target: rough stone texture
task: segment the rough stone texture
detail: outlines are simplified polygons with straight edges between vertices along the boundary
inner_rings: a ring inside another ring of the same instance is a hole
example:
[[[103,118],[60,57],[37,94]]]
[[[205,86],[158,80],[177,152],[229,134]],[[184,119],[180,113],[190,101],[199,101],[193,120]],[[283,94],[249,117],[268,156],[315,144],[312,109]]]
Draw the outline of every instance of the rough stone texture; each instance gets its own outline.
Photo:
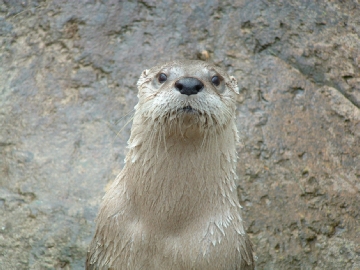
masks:
[[[125,125],[130,118],[137,99],[136,81],[142,70],[157,63],[177,58],[197,59],[209,55],[210,60],[224,67],[238,79],[241,90],[239,98],[238,121],[241,139],[238,149],[239,197],[244,209],[243,215],[257,254],[257,269],[360,269],[360,6],[357,1],[261,0],[221,1],[86,1],[54,0],[40,1],[1,0],[0,5],[0,269],[83,269],[87,247],[94,231],[94,219],[107,183],[113,180],[122,167],[130,125]]]

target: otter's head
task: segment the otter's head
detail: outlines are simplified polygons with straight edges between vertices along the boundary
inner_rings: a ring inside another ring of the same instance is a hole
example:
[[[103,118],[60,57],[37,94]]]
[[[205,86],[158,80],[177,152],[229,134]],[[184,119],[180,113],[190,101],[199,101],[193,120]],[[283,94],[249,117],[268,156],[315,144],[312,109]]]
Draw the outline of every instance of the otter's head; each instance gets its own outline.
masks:
[[[139,93],[139,102],[136,108],[136,114],[144,119],[150,124],[172,127],[176,127],[183,131],[190,128],[203,131],[215,128],[222,128],[226,125],[234,118],[236,97],[238,90],[236,79],[228,75],[224,70],[209,63],[201,61],[182,60],[180,61],[175,61],[143,71],[138,83]]]

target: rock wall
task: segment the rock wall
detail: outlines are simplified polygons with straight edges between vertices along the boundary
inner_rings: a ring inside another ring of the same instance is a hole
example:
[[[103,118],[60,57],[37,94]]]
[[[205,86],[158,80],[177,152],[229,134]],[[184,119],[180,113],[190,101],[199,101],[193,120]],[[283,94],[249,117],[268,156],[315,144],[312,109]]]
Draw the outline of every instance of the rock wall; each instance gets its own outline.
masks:
[[[129,120],[137,100],[136,81],[142,70],[160,62],[178,58],[201,59],[206,58],[225,68],[237,78],[241,91],[238,101],[238,123],[241,139],[238,149],[239,198],[244,208],[244,219],[258,256],[257,269],[360,269],[360,6],[358,1],[260,0],[215,1],[139,1],[1,0],[0,5],[0,269],[83,269],[87,247],[94,231],[94,219],[107,184],[112,181],[122,168],[130,129]]]

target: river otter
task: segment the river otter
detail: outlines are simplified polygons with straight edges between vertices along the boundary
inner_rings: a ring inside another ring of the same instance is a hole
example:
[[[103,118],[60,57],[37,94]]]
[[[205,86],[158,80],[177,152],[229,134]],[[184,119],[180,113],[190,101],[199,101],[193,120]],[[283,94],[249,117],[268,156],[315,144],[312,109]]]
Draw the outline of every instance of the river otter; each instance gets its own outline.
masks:
[[[238,201],[235,182],[237,157],[236,148],[238,137],[235,122],[235,102],[238,89],[236,80],[221,69],[207,62],[184,60],[171,62],[143,71],[138,83],[139,93],[128,146],[129,150],[125,160],[125,166],[104,196],[96,222],[96,231],[89,250],[87,260],[87,269],[164,269],[168,270],[187,269],[225,270],[242,269],[254,269],[252,245],[245,231],[240,213],[241,207]]]

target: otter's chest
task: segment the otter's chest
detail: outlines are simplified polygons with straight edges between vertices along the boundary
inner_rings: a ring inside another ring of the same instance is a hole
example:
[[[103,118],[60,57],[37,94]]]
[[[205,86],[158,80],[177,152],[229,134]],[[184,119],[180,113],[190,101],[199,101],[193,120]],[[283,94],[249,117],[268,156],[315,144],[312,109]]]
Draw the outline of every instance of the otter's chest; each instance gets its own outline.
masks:
[[[202,227],[194,228],[189,228],[175,234],[165,234],[160,231],[153,230],[149,231],[144,224],[136,223],[138,224],[131,224],[126,230],[119,245],[119,249],[118,262],[126,262],[127,269],[210,269],[236,269],[237,263],[240,263],[240,257],[241,236],[235,228],[236,224],[228,224],[222,227],[210,222],[204,223]],[[115,261],[114,265],[117,265]]]

